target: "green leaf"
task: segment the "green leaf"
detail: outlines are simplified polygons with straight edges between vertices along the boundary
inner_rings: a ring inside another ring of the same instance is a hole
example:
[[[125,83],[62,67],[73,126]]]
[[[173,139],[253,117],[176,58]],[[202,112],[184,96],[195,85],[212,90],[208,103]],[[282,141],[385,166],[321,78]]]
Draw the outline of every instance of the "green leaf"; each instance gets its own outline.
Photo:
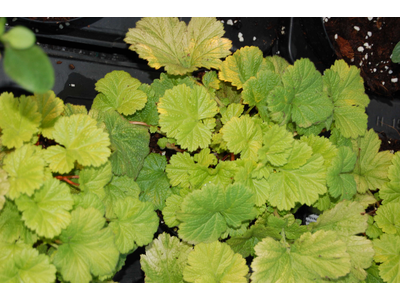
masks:
[[[383,205],[391,202],[400,203],[400,152],[396,152],[392,160],[392,164],[388,170],[388,176],[389,182],[385,183],[381,188],[379,192],[380,197],[383,199]]]
[[[10,184],[7,179],[8,176],[6,172],[2,169],[0,169],[0,211],[1,211],[6,201],[5,196],[8,192],[10,188]]]
[[[391,58],[392,62],[396,63],[400,63],[400,42],[398,42],[395,46],[392,52]]]
[[[219,89],[220,87],[219,82],[220,84],[220,80],[218,79],[216,71],[208,71],[210,72],[206,72],[202,78],[203,85],[211,92]]]
[[[223,134],[223,139],[227,142],[227,146],[229,150],[236,154],[240,153],[242,159],[250,159],[257,160],[257,155],[258,151],[262,146],[262,131],[260,125],[256,124],[252,118],[247,115],[240,117],[234,117],[223,126],[220,132]]]
[[[62,243],[58,248],[54,256],[53,262],[57,269],[61,274],[64,280],[76,283],[87,283],[91,281],[93,276],[99,276],[106,275],[112,272],[116,266],[119,258],[119,252],[114,243],[114,236],[110,228],[104,228],[105,220],[99,211],[93,208],[84,209],[78,208],[71,213],[71,223],[66,229],[62,231],[59,238]]]
[[[319,195],[323,195],[326,191],[326,179],[325,181],[326,172],[323,166],[324,161],[322,156],[319,154],[313,154],[305,164],[296,169],[288,169],[284,167],[279,169],[278,173],[271,173],[269,180],[269,183],[271,188],[270,197],[268,200],[271,205],[275,206],[280,210],[288,210],[295,207],[295,203],[297,202],[311,206],[313,204],[318,200]]]
[[[379,152],[381,142],[377,133],[375,133],[373,129],[371,129],[365,133],[365,136],[359,138],[353,142],[353,150],[355,150],[358,155],[357,161],[354,169],[353,174],[357,184],[357,192],[364,193],[368,190],[373,190],[380,189],[384,183],[388,181],[388,169],[391,164],[391,162],[393,155],[388,151]]]
[[[331,196],[340,200],[346,199],[351,200],[356,193],[357,189],[356,182],[353,175],[349,172],[352,172],[354,168],[357,159],[356,155],[350,148],[343,146],[344,147],[339,147],[337,156],[332,160],[332,164],[327,170],[327,184],[329,188],[329,192]]]
[[[210,184],[200,190],[196,190],[186,196],[181,205],[181,212],[178,212],[177,217],[182,223],[180,224],[179,235],[182,239],[190,243],[195,244],[203,242],[212,242],[218,239],[228,226],[236,228],[241,226],[242,222],[253,219],[257,213],[254,207],[253,196],[249,189],[238,183],[236,183],[224,189],[222,186]]]
[[[2,144],[10,149],[14,147],[18,148],[22,146],[23,142],[27,142],[31,140],[33,134],[37,133],[41,120],[41,116],[38,110],[37,104],[29,99],[28,97],[23,96],[20,98],[14,98],[13,94],[4,92],[0,96],[0,126],[2,130]]]
[[[110,159],[112,166],[113,173],[117,175],[126,175],[132,178],[136,178],[143,165],[145,157],[149,154],[149,146],[150,136],[147,129],[142,126],[130,124],[128,121],[122,119],[119,114],[113,111],[104,114],[104,119],[110,138],[112,148],[116,150],[111,155]]]
[[[233,251],[240,254],[245,258],[249,256],[255,256],[254,248],[256,244],[269,235],[264,225],[255,224],[243,234],[241,235],[230,238],[226,243],[230,246]]]
[[[382,229],[378,227],[377,223],[375,221],[374,223],[374,218],[372,216],[368,216],[368,227],[365,233],[370,239],[375,239],[382,235],[383,233]]]
[[[56,269],[54,265],[50,264],[49,257],[43,254],[39,254],[36,249],[23,249],[20,251],[16,251],[12,257],[12,258],[5,261],[0,264],[0,282],[7,283],[51,283],[55,282],[56,276]]]
[[[130,74],[122,70],[118,71],[116,70],[104,75],[106,76],[95,83],[95,90],[99,92],[93,101],[92,108],[104,111],[111,109],[117,110],[120,114],[129,115],[133,114],[137,111],[143,109],[147,101],[147,97],[146,93],[138,89],[141,84],[139,80],[135,78],[132,78]]]
[[[325,71],[323,76],[324,84],[329,96],[332,100],[334,104],[334,112],[333,116],[335,125],[340,131],[343,136],[347,138],[357,138],[358,136],[362,136],[367,128],[367,116],[365,112],[365,108],[369,103],[369,97],[365,94],[364,83],[358,68],[354,66],[348,66],[344,60],[337,60],[331,68]]]
[[[228,245],[215,240],[215,242],[207,244],[202,243],[195,246],[193,251],[189,253],[187,265],[183,272],[183,277],[186,282],[197,283],[246,283],[247,281],[246,275],[249,271],[244,258],[240,254],[234,253]]]
[[[282,76],[283,88],[279,86],[272,91],[268,97],[268,108],[271,112],[271,118],[278,123],[286,123],[291,120],[301,127],[306,128],[324,121],[333,113],[333,104],[326,94],[323,89],[323,82],[321,74],[316,69],[313,63],[308,59],[300,59],[295,62],[293,66],[288,66]]]
[[[210,95],[204,87],[196,86],[192,89],[183,84],[166,91],[163,98],[160,99],[158,106],[158,111],[160,114],[160,122],[161,130],[167,133],[168,137],[176,138],[177,142],[181,147],[190,151],[195,151],[198,147],[205,148],[210,144],[211,136],[211,132],[215,126],[215,119],[213,118],[218,111],[218,109],[215,101],[211,99]]]
[[[152,203],[145,203],[134,198],[129,197],[118,201],[114,205],[114,210],[116,217],[116,219],[110,222],[109,226],[113,231],[115,235],[115,243],[120,253],[127,253],[136,246],[143,246],[149,244],[153,239],[154,234],[157,230],[159,221],[157,214],[154,212]]]
[[[171,228],[177,226],[181,223],[176,217],[176,212],[180,210],[181,204],[184,198],[180,196],[175,194],[172,194],[171,196],[166,199],[166,204],[163,210],[162,211],[163,218],[165,222],[166,225]]]
[[[53,172],[64,173],[68,173],[73,169],[75,161],[84,166],[99,166],[105,163],[110,155],[110,148],[109,150],[110,140],[108,134],[101,129],[97,127],[97,122],[88,115],[78,114],[68,117],[63,117],[58,120],[54,127],[53,135],[56,142],[64,146],[57,145],[48,147],[44,153],[46,161],[50,164],[50,168]]]
[[[280,75],[282,75],[288,66],[290,65],[285,59],[278,55],[272,55],[274,56],[269,56],[265,57],[265,60],[270,69],[274,71],[276,73]]]
[[[384,283],[384,282],[380,276],[379,273],[378,265],[375,263],[373,263],[372,266],[367,269],[367,276],[365,280],[366,283]]]
[[[56,179],[48,179],[40,189],[36,191],[32,197],[22,195],[15,200],[19,210],[22,212],[22,218],[30,229],[34,230],[41,236],[48,238],[52,238],[60,234],[61,230],[66,228],[69,224],[71,220],[69,210],[71,210],[74,202],[70,193],[69,187],[65,184]]]
[[[147,96],[147,100],[146,104],[143,109],[136,111],[133,115],[125,117],[130,121],[136,121],[143,122],[149,125],[158,126],[159,118],[156,104],[160,98],[156,94],[152,87],[146,84],[142,84],[137,90],[144,92]],[[161,73],[164,74],[166,73]]]
[[[386,204],[379,207],[376,212],[376,216],[374,217],[375,221],[380,228],[382,228],[383,232],[389,234],[393,234],[400,235],[400,203],[395,202],[391,202]]]
[[[363,236],[341,236],[340,239],[346,243],[347,248],[347,252],[350,256],[351,260],[351,271],[349,276],[354,276],[355,280],[363,280],[367,277],[367,273],[365,269],[369,268],[371,266],[375,252],[373,246],[372,241]]]
[[[313,234],[309,232],[305,233],[290,246],[281,242],[277,242],[272,238],[268,237],[264,239],[255,246],[256,257],[253,261],[251,265],[253,272],[251,278],[252,282],[259,283],[279,283],[320,282],[324,278],[335,279],[350,272],[350,257],[346,250],[346,246],[344,242],[338,239],[336,233],[332,231],[326,231],[320,230]]]
[[[112,180],[111,164],[108,160],[106,163],[98,167],[87,167],[82,170],[79,174],[79,189],[83,192],[91,192],[97,195],[102,199],[105,195],[103,188]]]
[[[268,162],[275,166],[281,166],[287,163],[287,160],[291,152],[294,139],[293,138],[293,134],[288,131],[283,127],[277,125],[273,125],[268,131],[263,133],[263,147],[259,150],[259,154],[260,160],[264,163]]]
[[[256,199],[256,206],[260,207],[264,205],[269,196],[270,188],[267,178],[269,177],[269,173],[268,169],[261,164],[257,164],[254,160],[237,160],[236,162],[239,168],[239,169],[234,176],[235,182],[239,182],[250,189],[255,195]]]
[[[47,91],[52,89],[55,81],[54,71],[51,63],[45,52],[37,45],[34,45],[26,49],[19,50],[8,47],[5,47],[3,66],[6,74],[23,88],[31,92],[45,93]]]
[[[22,26],[15,26],[7,32],[3,34],[1,38],[2,42],[11,47],[17,50],[21,50],[26,49],[34,45],[36,38],[33,32],[27,28]]]
[[[75,210],[79,207],[86,209],[90,207],[92,207],[100,211],[102,215],[104,215],[106,211],[104,202],[99,198],[98,194],[94,194],[93,192],[82,192],[84,193],[74,194],[72,196],[74,200],[74,205],[73,209]],[[102,192],[105,189],[101,188]]]
[[[114,176],[109,184],[107,184],[105,188],[105,192],[106,196],[103,200],[106,206],[106,217],[110,219],[116,217],[114,210],[115,203],[128,197],[139,198],[140,190],[138,184],[133,180],[135,179],[125,176]]]
[[[48,92],[41,94],[36,93],[32,98],[37,104],[38,108],[38,112],[42,115],[42,120],[40,128],[43,136],[49,139],[53,139],[53,134],[54,126],[57,121],[64,110],[64,106],[63,102],[60,98],[56,97],[55,93],[52,91],[48,91]]]
[[[252,76],[256,76],[259,71],[268,69],[268,66],[264,60],[262,51],[258,47],[252,46],[246,46],[236,51],[233,55],[227,57],[224,61],[221,66],[221,70],[219,73],[219,79],[225,81],[230,82],[231,84],[239,89],[241,89],[246,81],[250,79]]]
[[[323,212],[318,218],[316,223],[313,223],[313,230],[326,230],[324,231],[332,230],[336,231],[339,236],[349,236],[365,232],[367,228],[368,215],[362,215],[365,211],[361,204],[345,200],[336,204],[334,208]]]
[[[221,108],[220,110],[221,116],[221,120],[222,124],[226,124],[229,121],[234,117],[240,117],[244,110],[244,105],[239,103],[232,103],[225,107]]]
[[[185,188],[190,186],[189,179],[189,171],[195,169],[196,167],[193,157],[191,157],[189,153],[185,152],[183,153],[177,153],[171,156],[170,162],[166,167],[166,172],[172,186],[180,186]]]
[[[4,17],[0,17],[0,37],[2,36],[5,30],[6,18]]]
[[[140,262],[142,268],[145,273],[145,283],[183,283],[183,273],[189,254],[192,250],[190,246],[181,242],[178,238],[171,236],[164,232],[158,236],[158,238],[153,240],[153,242],[146,246],[146,255],[141,255]]]
[[[384,234],[378,239],[373,240],[373,244],[375,252],[374,260],[379,263],[381,263],[378,268],[380,277],[386,282],[391,283],[400,283],[400,236],[388,234]]]
[[[137,177],[136,181],[140,188],[141,189],[140,200],[146,202],[150,202],[154,205],[154,210],[162,210],[165,205],[165,200],[171,195],[170,184],[167,176],[165,172],[165,168],[167,164],[166,157],[155,153],[150,153],[146,158],[142,169]]]
[[[25,145],[6,156],[4,160],[4,165],[3,169],[8,173],[8,181],[10,185],[9,191],[7,195],[10,199],[14,199],[18,197],[22,194],[26,194],[30,197],[34,192],[34,191],[42,186],[45,177],[44,172],[44,167],[45,163],[43,159],[39,148],[29,145]]]
[[[136,28],[130,28],[124,41],[132,45],[128,48],[138,53],[140,58],[148,60],[150,66],[156,69],[163,67],[170,74],[178,74],[182,75],[196,70],[202,67],[209,69],[213,68],[218,70],[221,63],[220,59],[225,57],[230,54],[231,41],[222,37],[224,32],[222,23],[213,18],[192,18],[188,25],[176,18],[159,18],[143,18],[136,23]]]
[[[25,244],[32,245],[37,242],[37,235],[27,228],[21,217],[21,214],[18,210],[16,205],[10,201],[6,201],[3,210],[0,211],[0,241],[15,243],[15,241],[22,240]]]
[[[268,70],[264,70],[257,73],[256,77],[253,77],[246,81],[243,86],[243,91],[242,95],[243,99],[243,103],[248,104],[251,106],[257,106],[257,107],[261,104],[266,104],[266,101],[269,94],[275,87],[281,83],[280,76],[276,73],[272,71]]]
[[[301,136],[300,141],[305,142],[312,148],[313,153],[318,153],[322,155],[324,159],[324,163],[325,167],[329,167],[331,165],[332,161],[337,155],[338,150],[336,146],[332,144],[330,140],[320,136],[311,135],[307,136]]]
[[[87,115],[88,113],[86,106],[82,105],[74,105],[70,103],[66,103],[64,106],[63,116],[68,116],[68,117],[73,115],[74,114],[82,114]]]

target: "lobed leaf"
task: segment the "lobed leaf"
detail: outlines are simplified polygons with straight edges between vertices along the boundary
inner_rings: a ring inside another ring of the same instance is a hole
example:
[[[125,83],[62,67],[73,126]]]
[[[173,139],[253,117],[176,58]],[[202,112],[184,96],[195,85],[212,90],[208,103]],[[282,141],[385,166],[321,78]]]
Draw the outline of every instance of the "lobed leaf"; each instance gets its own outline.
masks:
[[[150,153],[146,158],[142,169],[137,177],[136,181],[140,188],[141,192],[140,196],[140,200],[144,202],[150,202],[154,205],[154,210],[162,210],[165,206],[165,200],[171,195],[170,184],[167,176],[165,172],[165,168],[167,164],[166,157],[155,153]]]
[[[355,138],[364,135],[365,131],[367,128],[367,116],[365,112],[365,108],[369,103],[369,97],[365,94],[365,90],[362,77],[360,75],[360,70],[354,66],[348,66],[344,60],[337,60],[329,70],[326,70],[323,77],[325,88],[334,104],[334,110],[333,117],[336,126],[345,138]]]
[[[42,154],[38,148],[30,145],[25,145],[4,157],[4,164],[3,169],[8,173],[9,191],[7,195],[10,199],[14,199],[18,197],[22,194],[32,195],[36,189],[40,188],[43,185],[45,177],[44,172],[44,167],[45,163],[42,157]]]
[[[136,28],[130,28],[124,41],[132,45],[128,48],[138,53],[140,58],[148,60],[150,66],[156,69],[163,67],[170,74],[178,74],[183,75],[187,73],[192,72],[202,67],[209,69],[213,68],[219,69],[221,63],[220,59],[230,54],[231,41],[222,37],[224,33],[223,25],[214,18],[192,18],[188,25],[176,18],[143,18],[136,23]]]
[[[4,92],[0,96],[0,127],[2,130],[2,145],[3,145],[9,148],[20,148],[24,142],[30,141],[33,135],[38,132],[38,127],[40,126],[41,118],[36,102],[32,101],[27,97],[23,96],[19,98],[14,98],[13,94]]]
[[[357,158],[355,153],[348,147],[342,146],[344,147],[339,147],[337,156],[332,160],[332,164],[327,170],[327,183],[329,192],[331,196],[340,200],[346,199],[351,200],[356,193],[357,187],[353,174],[350,173],[353,171]]]
[[[323,167],[324,160],[320,154],[313,154],[304,165],[301,166],[297,169],[280,168],[277,173],[271,173],[269,181],[271,189],[269,203],[281,210],[288,210],[295,207],[296,202],[309,205],[309,206],[315,203],[318,199],[319,195],[323,195],[326,191],[326,172]]]
[[[3,208],[6,200],[5,197],[5,196],[8,192],[10,188],[10,184],[7,179],[8,176],[6,172],[2,169],[0,169],[0,212]]]
[[[116,266],[119,258],[119,252],[114,243],[114,236],[110,228],[104,228],[105,220],[97,209],[91,207],[87,209],[79,207],[71,213],[71,222],[67,228],[62,231],[59,238],[62,243],[59,247],[53,258],[53,262],[57,269],[61,274],[63,279],[75,283],[87,283],[91,281],[94,276],[99,276],[106,275],[112,272]]]
[[[400,235],[400,203],[395,202],[391,202],[380,206],[377,210],[374,219],[376,223],[385,233],[389,234],[393,234]]]
[[[153,240],[146,248],[146,255],[141,255],[140,260],[141,266],[145,274],[145,283],[183,283],[183,271],[186,265],[189,253],[193,250],[190,246],[178,240],[179,239],[164,232],[158,236],[158,238]]]
[[[323,89],[323,82],[321,74],[317,70],[311,61],[307,59],[300,59],[295,62],[293,66],[288,66],[282,76],[283,87],[279,86],[272,91],[268,97],[268,108],[271,113],[271,118],[278,123],[287,123],[291,120],[301,127],[306,128],[324,121],[332,114],[333,106],[332,102],[327,96]]]
[[[79,176],[79,189],[83,192],[90,192],[95,194],[102,198],[106,195],[103,189],[112,179],[112,171],[111,164],[108,160],[106,163],[100,166],[96,167],[87,167],[80,171]]]
[[[56,270],[55,266],[51,264],[48,256],[43,254],[39,254],[37,250],[32,248],[30,249],[23,249],[14,253],[10,259],[3,261],[0,265],[0,282],[7,283],[51,283],[55,282],[56,276]]]
[[[253,219],[257,213],[254,207],[253,194],[245,187],[238,183],[229,186],[225,189],[221,186],[211,184],[204,187],[200,190],[196,190],[186,196],[181,205],[181,212],[178,212],[177,219],[181,221],[179,232],[179,236],[184,240],[195,245],[202,242],[212,242],[218,239],[228,226],[236,228],[240,226],[242,222]]]
[[[389,182],[384,183],[379,192],[380,197],[384,200],[381,203],[386,204],[391,202],[400,203],[400,153],[397,151],[392,160],[392,165],[388,169],[388,175]]]
[[[382,263],[378,267],[380,276],[385,282],[392,283],[396,283],[400,282],[400,236],[388,234],[384,234],[378,239],[373,240],[373,244],[375,252],[374,260],[379,263]]]
[[[353,173],[355,179],[357,184],[357,192],[364,193],[368,190],[373,190],[380,189],[384,183],[388,181],[388,169],[391,164],[391,162],[393,155],[388,151],[379,152],[380,142],[378,135],[374,131],[372,128],[366,132],[364,136],[359,138],[353,142],[353,147],[358,155],[357,161]]]
[[[283,127],[277,125],[273,125],[268,131],[263,134],[263,147],[259,151],[259,156],[260,160],[264,163],[268,162],[275,166],[281,166],[287,163],[287,160],[291,152],[292,146],[294,139],[292,134]]]
[[[235,117],[231,118],[222,128],[220,131],[223,135],[223,140],[227,141],[227,146],[229,150],[236,154],[241,154],[241,158],[246,159],[252,159],[256,161],[258,157],[257,155],[258,151],[262,146],[262,131],[260,126],[254,122],[254,120],[249,115],[244,115],[239,118]]]
[[[143,165],[145,157],[149,154],[149,146],[150,136],[148,130],[142,126],[138,125],[133,125],[121,118],[121,117],[116,111],[109,111],[104,114],[104,122],[110,137],[111,146],[114,150],[110,157],[113,173],[119,176],[124,175],[133,178],[137,177]]]
[[[139,198],[140,190],[139,186],[132,178],[125,176],[113,176],[112,180],[105,186],[105,198],[102,199],[106,207],[106,218],[115,218],[115,214],[114,209],[115,203],[129,197],[135,198]]]
[[[309,232],[305,233],[290,246],[284,244],[276,241],[272,238],[268,237],[264,239],[255,246],[256,257],[253,261],[251,265],[253,272],[251,276],[252,282],[259,283],[263,282],[266,283],[272,282],[273,283],[320,282],[324,278],[335,279],[350,272],[351,263],[349,254],[346,251],[346,246],[344,242],[338,239],[336,233],[332,231],[326,231],[320,230],[313,234]]]
[[[127,253],[138,246],[143,246],[149,244],[153,239],[154,234],[157,230],[159,221],[151,203],[145,203],[138,200],[138,199],[128,197],[119,201],[114,204],[114,210],[116,218],[109,223],[109,226],[113,231],[115,235],[115,244],[120,253]]]
[[[253,76],[256,76],[259,71],[268,69],[268,66],[264,60],[262,51],[258,47],[252,46],[245,46],[236,51],[233,55],[227,57],[221,65],[221,69],[218,75],[220,80],[229,82],[238,89],[243,88],[244,83],[248,80]]]
[[[168,136],[176,139],[178,144],[183,148],[193,151],[199,148],[206,148],[210,144],[211,138],[211,132],[215,126],[215,119],[213,118],[218,111],[216,102],[211,99],[210,95],[204,87],[196,86],[192,89],[183,84],[166,91],[164,95],[160,100],[158,106],[158,111],[160,115],[160,122],[161,130],[166,132]]]
[[[41,134],[45,137],[49,139],[53,139],[53,132],[55,123],[57,122],[64,110],[64,104],[62,100],[56,96],[53,91],[48,91],[45,93],[40,94],[36,93],[30,98],[36,102],[38,107],[38,111],[42,117],[41,125],[40,126]]]
[[[240,254],[236,254],[231,250],[229,246],[218,241],[207,244],[202,243],[195,246],[193,251],[189,253],[188,258],[187,265],[183,271],[183,277],[186,282],[199,283],[246,283],[247,281],[246,276],[248,272],[248,268],[246,262]]]
[[[105,163],[110,155],[110,151],[109,147],[110,143],[109,135],[101,129],[97,127],[97,122],[88,115],[76,114],[69,117],[61,117],[55,125],[53,133],[55,141],[61,145],[51,146],[45,149],[44,156],[46,160],[50,165],[50,169],[54,172],[63,173],[68,173],[73,169],[75,161],[84,166],[99,166]]]
[[[146,93],[138,89],[141,84],[139,80],[135,78],[132,78],[130,74],[121,70],[115,70],[105,75],[106,76],[95,83],[95,90],[99,92],[93,101],[92,108],[104,111],[111,109],[113,109],[124,115],[130,115],[144,108],[147,101],[147,97]]]
[[[41,236],[48,238],[52,238],[60,234],[61,230],[66,228],[69,224],[71,220],[71,216],[69,212],[72,208],[74,202],[70,193],[69,187],[65,183],[61,183],[59,180],[51,178],[45,181],[42,187],[38,190],[30,197],[24,194],[15,199],[18,208],[22,213],[22,220],[24,220],[27,227],[37,232]]]

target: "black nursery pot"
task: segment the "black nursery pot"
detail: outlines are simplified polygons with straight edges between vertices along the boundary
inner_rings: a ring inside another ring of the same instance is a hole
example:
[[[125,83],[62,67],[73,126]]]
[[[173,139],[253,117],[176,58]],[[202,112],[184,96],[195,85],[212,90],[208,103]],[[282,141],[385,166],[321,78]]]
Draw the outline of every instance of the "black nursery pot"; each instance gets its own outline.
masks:
[[[326,29],[325,23],[323,18],[290,18],[288,25],[288,32],[283,39],[287,45],[285,55],[288,60],[292,63],[297,59],[304,57],[308,58],[313,61],[319,71],[322,72],[331,66],[338,57]],[[372,128],[383,138],[387,138],[396,140],[400,140],[400,98],[398,92],[391,96],[383,96],[367,88],[366,92],[370,99],[370,103],[366,110],[368,117],[368,129]]]

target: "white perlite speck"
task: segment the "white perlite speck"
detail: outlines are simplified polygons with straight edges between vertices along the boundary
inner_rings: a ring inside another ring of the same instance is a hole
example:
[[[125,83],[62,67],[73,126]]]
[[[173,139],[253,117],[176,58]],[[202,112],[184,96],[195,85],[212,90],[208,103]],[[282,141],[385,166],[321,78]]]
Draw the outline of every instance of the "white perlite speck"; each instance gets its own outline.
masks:
[[[391,82],[395,83],[398,82],[398,78],[393,78],[392,77]]]
[[[394,71],[390,70],[389,69],[388,74],[392,74],[393,72]]]
[[[253,39],[254,42],[256,40],[256,36],[254,36]]]
[[[373,18],[374,17],[368,17],[368,19],[370,22]]]
[[[70,87],[74,88],[75,86],[75,84],[69,84]]]
[[[227,22],[227,25],[233,25],[233,22],[230,18]]]
[[[360,52],[363,52],[364,51],[364,47],[361,46],[356,49]]]
[[[242,42],[244,41],[243,35],[240,31],[238,34],[239,41]]]
[[[338,37],[338,34],[335,34],[334,39],[335,37],[335,41]]]
[[[360,31],[360,27],[358,26],[354,26],[354,28],[356,31]]]
[[[385,85],[385,83],[386,82],[382,81],[382,85]]]
[[[368,31],[367,34],[370,38],[372,36],[372,32]]]

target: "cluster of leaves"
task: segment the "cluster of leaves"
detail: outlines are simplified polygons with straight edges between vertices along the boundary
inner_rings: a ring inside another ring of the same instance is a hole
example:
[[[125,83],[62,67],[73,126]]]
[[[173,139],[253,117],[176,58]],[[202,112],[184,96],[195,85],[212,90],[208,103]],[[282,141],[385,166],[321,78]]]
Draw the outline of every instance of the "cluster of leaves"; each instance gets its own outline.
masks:
[[[36,38],[33,32],[27,28],[22,26],[17,26],[5,33],[5,28],[6,18],[0,16],[0,41],[4,46],[4,56],[3,65],[5,73],[23,88],[33,93],[34,92],[43,93],[53,88],[54,82],[55,80],[54,71],[50,61],[46,54],[39,46],[35,45]]]
[[[339,60],[321,75],[307,58],[299,60],[292,65],[278,56],[265,57],[257,47],[243,47],[230,56],[231,42],[223,37],[223,25],[214,18],[193,18],[188,25],[175,18],[144,18],[127,33],[126,43],[154,68],[164,67],[165,72],[150,85],[141,83],[123,71],[113,71],[96,83],[97,96],[89,113],[82,107],[64,104],[51,92],[16,99],[9,93],[2,94],[0,100],[1,153],[0,158],[0,199],[4,208],[0,212],[0,251],[0,281],[55,281],[87,282],[107,280],[122,266],[127,254],[146,244],[146,254],[141,256],[141,266],[149,282],[399,282],[400,242],[398,227],[400,210],[400,155],[379,151],[380,142],[374,130],[368,130],[365,109],[369,102],[358,69]],[[293,215],[301,205],[312,206],[321,212],[317,222],[305,225]],[[159,147],[179,150],[169,157],[156,153],[148,153],[149,132],[164,135],[158,141]],[[56,144],[45,149],[35,146],[38,135],[55,140]],[[152,240],[159,221],[156,210],[170,229]],[[253,257],[250,267],[245,263],[248,257]]]

